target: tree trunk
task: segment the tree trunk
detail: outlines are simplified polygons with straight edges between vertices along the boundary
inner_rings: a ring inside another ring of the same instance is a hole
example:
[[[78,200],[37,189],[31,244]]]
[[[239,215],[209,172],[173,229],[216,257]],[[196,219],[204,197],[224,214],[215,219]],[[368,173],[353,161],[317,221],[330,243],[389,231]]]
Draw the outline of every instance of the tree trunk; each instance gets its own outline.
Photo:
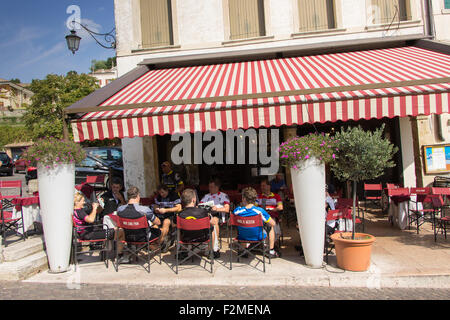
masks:
[[[353,200],[352,217],[352,221],[353,225],[352,230],[352,239],[355,240],[355,231],[356,223],[355,225],[356,219],[356,192],[357,182],[355,181],[353,181]]]

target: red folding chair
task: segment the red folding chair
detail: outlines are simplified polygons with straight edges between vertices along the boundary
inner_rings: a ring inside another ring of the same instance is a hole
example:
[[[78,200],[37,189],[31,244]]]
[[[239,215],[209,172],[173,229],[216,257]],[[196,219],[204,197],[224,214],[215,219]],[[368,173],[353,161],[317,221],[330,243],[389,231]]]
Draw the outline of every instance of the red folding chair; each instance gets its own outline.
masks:
[[[73,220],[72,246],[73,262],[75,266],[76,271],[78,267],[78,256],[81,254],[89,254],[95,252],[99,252],[100,256],[100,260],[104,261],[106,267],[108,268],[109,264],[107,256],[107,252],[111,251],[107,247],[107,242],[110,235],[114,234],[114,230],[110,228],[106,225],[101,224],[77,227],[75,221]],[[92,228],[104,228],[107,237],[100,239],[96,239],[88,240],[79,238],[79,230],[87,227]],[[87,245],[89,245],[89,250],[82,250]],[[73,215],[72,219],[74,219]]]
[[[94,176],[86,176],[86,178],[85,183],[93,186],[96,198],[105,188],[105,175],[96,175]]]
[[[367,210],[367,201],[369,201],[376,205],[378,205],[382,211],[382,196],[383,190],[382,185],[381,183],[377,184],[368,184],[364,183],[364,191],[365,205]]]
[[[144,262],[143,268],[149,273],[150,273],[151,260],[159,250],[159,262],[155,259],[157,263],[161,264],[161,247],[159,243],[159,237],[150,240],[149,235],[149,229],[150,227],[146,216],[143,216],[137,219],[128,219],[117,216],[113,219],[117,222],[118,229],[123,229],[125,233],[125,240],[120,240],[116,238],[116,243],[117,245],[120,241],[124,246],[123,248],[124,252],[129,252],[136,260],[140,260]],[[146,241],[127,241],[127,230],[138,230],[140,229],[145,229]],[[120,264],[118,254],[118,250],[116,250],[115,267],[117,273]],[[140,251],[144,249],[147,251],[147,260],[139,256]],[[151,245],[157,246],[155,249],[151,249]],[[148,264],[146,269],[145,264]]]
[[[21,209],[20,218],[13,218],[14,199],[18,198],[22,196],[22,180],[13,180],[11,181],[0,181],[0,229],[5,247],[7,246],[6,237],[8,231],[16,231],[16,234],[20,235],[22,239],[26,240],[26,235],[24,230],[23,217],[23,213]],[[19,228],[22,228],[22,234],[18,233]]]
[[[419,234],[419,228],[425,221],[426,216],[429,215],[429,219],[432,220],[433,218],[434,209],[428,209],[424,207],[424,203],[432,203],[432,199],[433,197],[431,193],[431,188],[410,188],[410,194],[416,196],[416,201],[409,200],[416,204],[416,209],[408,209],[408,228],[410,229],[411,225],[415,223],[416,225],[417,234]],[[419,204],[422,204],[422,209],[419,209]]]
[[[212,238],[210,221],[210,217],[207,217],[199,219],[186,219],[182,218],[177,215],[177,235],[176,258],[176,274],[178,274],[178,266],[182,264],[190,258],[194,259],[194,255],[201,259],[200,260],[210,264],[210,272],[213,273],[213,269],[214,259]],[[208,230],[208,239],[196,241],[194,240],[184,241],[181,237],[181,231],[200,231],[202,230]],[[206,243],[209,247],[209,252],[210,256],[209,260],[198,254],[195,250]],[[179,262],[179,257],[180,249],[184,249],[188,253],[186,257]],[[193,254],[190,257],[189,253]]]
[[[335,207],[335,209],[350,209],[350,211],[353,207],[353,199],[349,198],[338,198]],[[364,232],[365,228],[364,221],[365,221],[365,217],[364,210],[360,210],[358,197],[357,199],[356,197],[355,205],[356,203],[356,208],[357,216],[356,220],[359,222],[355,223],[362,228],[362,232]],[[362,218],[361,215],[361,211],[362,213]]]
[[[450,230],[450,216],[446,215],[446,212],[449,206],[445,204],[448,196],[450,196],[450,188],[438,188],[432,187],[432,194],[438,196],[432,198],[433,207],[435,210],[433,216],[433,225],[435,241],[436,243],[438,233],[444,233],[445,239],[447,239],[447,230]],[[435,216],[439,215],[439,217]]]
[[[230,228],[229,236],[230,250],[230,271],[232,268],[232,258],[233,250],[237,255],[237,261],[240,262],[240,257],[244,256],[249,254],[256,258],[257,261],[263,263],[263,272],[265,272],[265,264],[266,248],[269,244],[269,238],[267,234],[264,239],[264,229],[262,217],[260,214],[254,216],[244,217],[238,216],[231,213],[230,216],[230,220],[229,224]],[[255,241],[249,240],[239,239],[239,228],[258,228],[260,232],[260,236],[261,240]],[[261,259],[252,252],[258,249],[262,250],[263,254],[263,258]],[[232,239],[232,230],[233,226],[237,229],[238,233],[236,238]],[[237,250],[233,248],[233,244],[237,244]],[[271,264],[271,260],[269,256],[269,264]],[[245,243],[245,246],[241,245]]]

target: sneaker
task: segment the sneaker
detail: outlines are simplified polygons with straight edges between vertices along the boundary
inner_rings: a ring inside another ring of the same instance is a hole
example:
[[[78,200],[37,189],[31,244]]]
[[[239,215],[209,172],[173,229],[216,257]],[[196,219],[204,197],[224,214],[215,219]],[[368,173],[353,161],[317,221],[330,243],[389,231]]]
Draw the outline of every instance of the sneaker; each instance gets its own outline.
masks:
[[[170,243],[168,239],[166,238],[162,244],[161,245],[161,253],[166,253],[168,252],[170,247]]]
[[[130,261],[129,256],[125,255],[123,255],[119,258],[118,263],[121,264],[126,264],[130,263]]]
[[[220,251],[213,251],[214,260],[215,259],[221,258],[220,257]]]
[[[279,257],[279,255],[274,249],[274,253],[273,254],[269,252],[271,251],[266,252],[266,257],[272,259]]]

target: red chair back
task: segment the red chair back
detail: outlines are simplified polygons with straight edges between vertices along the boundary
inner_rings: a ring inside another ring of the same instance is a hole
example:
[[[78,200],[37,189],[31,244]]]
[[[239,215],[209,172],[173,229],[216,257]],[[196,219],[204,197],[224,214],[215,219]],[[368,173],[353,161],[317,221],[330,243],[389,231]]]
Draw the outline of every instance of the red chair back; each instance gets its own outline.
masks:
[[[382,186],[381,182],[380,184],[368,184],[364,183],[364,190],[367,191],[380,191],[382,190]]]
[[[410,194],[410,189],[408,188],[397,188],[395,189],[388,189],[388,195],[389,197],[396,196],[409,196]]]
[[[344,214],[342,210],[338,209],[340,210],[330,210],[327,212],[326,221],[330,221],[335,220],[342,219],[344,218]]]
[[[446,195],[446,196],[450,195],[450,188],[445,188],[431,187],[432,191],[431,193],[435,195]]]
[[[245,217],[234,215],[232,212],[230,215],[230,222],[232,226],[242,227],[246,228],[259,227],[263,227],[263,223],[262,216],[258,214],[253,216]]]
[[[17,188],[19,192],[18,194],[14,194],[14,196],[22,196],[22,181],[20,180],[12,180],[10,181],[0,181],[0,190],[3,189],[15,189]]]
[[[94,176],[87,176],[85,182],[90,184],[95,183],[99,183],[103,184],[105,179],[105,176],[103,175],[98,175]]]
[[[411,194],[422,195],[429,195],[431,192],[431,188],[410,188],[410,192]]]
[[[191,231],[209,229],[210,227],[210,218],[208,217],[203,218],[199,219],[185,219],[178,216],[177,217],[177,228],[181,230],[187,230]]]
[[[432,198],[432,204],[434,208],[441,208],[444,204],[444,203],[443,199],[441,195],[437,196],[436,196]]]
[[[143,216],[137,219],[128,219],[117,216],[116,220],[118,229],[119,228],[131,230],[144,229],[148,228],[148,224],[147,217]]]

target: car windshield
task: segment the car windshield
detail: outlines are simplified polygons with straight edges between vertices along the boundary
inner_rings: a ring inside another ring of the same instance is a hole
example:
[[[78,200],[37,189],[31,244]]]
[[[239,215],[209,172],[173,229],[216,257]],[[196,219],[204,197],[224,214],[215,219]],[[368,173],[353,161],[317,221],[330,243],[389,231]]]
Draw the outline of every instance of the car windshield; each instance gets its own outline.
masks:
[[[105,162],[112,163],[122,163],[122,151],[119,149],[94,149],[92,150],[87,150],[87,155],[88,155],[93,158],[101,160]]]

